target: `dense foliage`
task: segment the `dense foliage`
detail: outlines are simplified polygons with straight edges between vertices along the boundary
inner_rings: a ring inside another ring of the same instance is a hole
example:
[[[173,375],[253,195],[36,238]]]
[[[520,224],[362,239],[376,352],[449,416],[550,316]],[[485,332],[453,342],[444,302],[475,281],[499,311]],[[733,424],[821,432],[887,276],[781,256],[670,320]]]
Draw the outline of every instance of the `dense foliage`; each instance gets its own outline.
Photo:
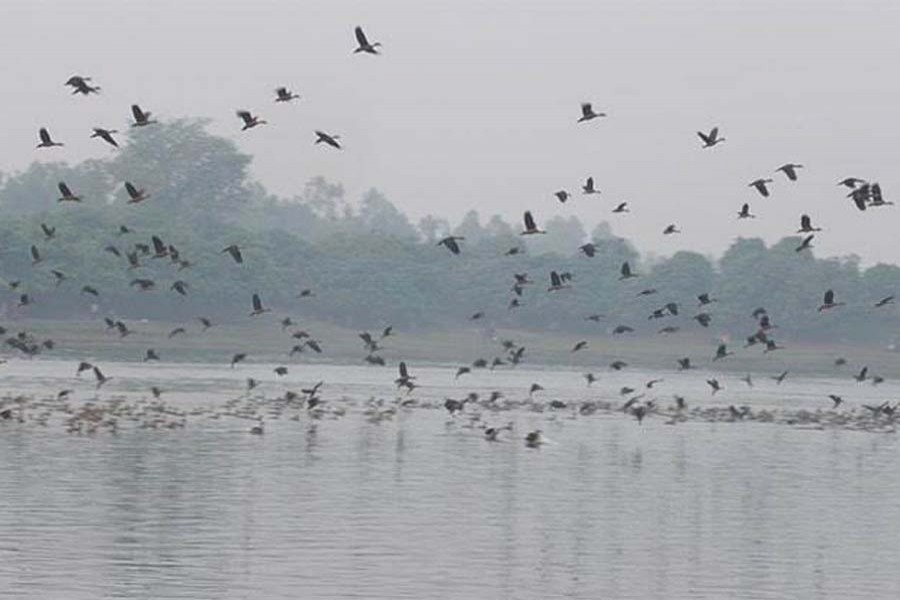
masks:
[[[73,165],[38,163],[5,179],[0,188],[0,274],[7,282],[22,281],[18,289],[0,291],[5,319],[21,317],[83,318],[108,314],[126,318],[186,319],[202,314],[227,319],[247,315],[253,291],[278,312],[359,327],[386,322],[406,328],[455,328],[468,325],[471,314],[484,311],[483,325],[570,331],[627,324],[642,332],[655,332],[664,324],[696,329],[697,295],[707,291],[719,301],[706,308],[713,314],[712,334],[744,335],[755,328],[749,313],[759,305],[767,308],[775,323],[788,335],[826,339],[845,338],[890,340],[900,321],[893,309],[873,309],[874,302],[900,289],[900,268],[884,264],[861,270],[856,258],[822,260],[794,250],[800,238],[787,238],[769,248],[759,239],[738,239],[718,262],[689,251],[653,261],[643,260],[627,241],[614,237],[605,223],[590,233],[597,255],[590,259],[577,250],[589,237],[576,217],[548,219],[545,235],[522,239],[519,226],[494,215],[484,223],[473,210],[454,228],[444,219],[429,216],[414,225],[378,191],[371,190],[357,203],[348,202],[340,185],[314,178],[296,198],[276,198],[248,178],[249,159],[229,141],[208,134],[203,121],[180,121],[136,131],[113,159]],[[124,256],[137,243],[149,244],[154,233],[176,248],[192,266],[180,270],[171,260],[142,257],[142,267],[130,270]],[[827,287],[849,304],[838,313],[819,314],[816,309]],[[535,283],[525,286],[520,307],[509,309],[514,273],[528,273]],[[573,273],[572,289],[546,293],[550,270]],[[682,307],[680,317],[648,321],[650,311],[673,300]],[[456,257],[435,242],[450,232],[465,237],[462,254]],[[130,205],[122,183],[127,180],[152,194],[145,202]],[[60,180],[84,200],[80,203],[57,203]],[[247,261],[236,265],[221,248],[238,243]],[[141,292],[128,284],[137,277],[156,280],[156,290]],[[619,267],[626,259],[641,277],[619,282]],[[171,282],[181,279],[190,285],[187,297],[170,290]],[[33,266],[30,246],[36,245],[44,260]],[[33,305],[16,306],[23,291],[33,297]],[[57,228],[54,238],[46,239],[40,223]],[[98,289],[99,298],[80,292],[85,284]],[[590,314],[604,314],[599,326],[584,320]],[[316,295],[298,300],[298,291],[309,288]],[[657,295],[637,296],[645,288],[657,288]],[[58,286],[51,269],[68,277]],[[122,258],[106,250],[110,244],[120,250]],[[520,254],[506,255],[510,248],[521,248]],[[119,235],[121,224],[134,232]]]

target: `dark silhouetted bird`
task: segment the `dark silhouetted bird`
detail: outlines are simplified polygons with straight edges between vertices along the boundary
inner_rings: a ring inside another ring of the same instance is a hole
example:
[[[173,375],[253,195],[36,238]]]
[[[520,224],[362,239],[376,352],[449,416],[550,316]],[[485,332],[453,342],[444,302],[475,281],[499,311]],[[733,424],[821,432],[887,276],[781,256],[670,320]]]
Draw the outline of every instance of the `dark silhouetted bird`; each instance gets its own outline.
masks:
[[[748,187],[753,187],[764,197],[769,197],[770,193],[766,185],[772,182],[772,179],[768,179],[760,178],[748,184]]]
[[[58,199],[58,202],[63,202],[67,201],[72,202],[80,202],[82,198],[72,193],[72,192],[65,182],[58,182],[58,188],[61,195]]]
[[[797,169],[803,168],[803,165],[799,164],[788,163],[783,165],[776,170],[784,173],[787,178],[791,181],[797,181]]]
[[[247,357],[247,353],[237,353],[233,355],[230,365],[232,369],[238,363],[244,361]]]
[[[275,102],[289,102],[296,99],[300,99],[300,96],[290,91],[287,87],[282,86],[275,89],[276,97]]]
[[[98,127],[94,127],[90,138],[98,138],[103,140],[113,147],[118,148],[119,146],[117,142],[113,136],[114,133],[118,133],[118,130],[110,130]]]
[[[354,54],[362,52],[375,55],[379,54],[377,48],[381,46],[381,42],[370,43],[367,38],[361,27],[357,26],[355,29],[355,35],[358,46],[354,51]]]
[[[268,308],[264,308],[258,293],[254,293],[252,296],[252,303],[253,309],[249,316],[257,316],[270,311]]]
[[[813,247],[812,242],[815,237],[815,234],[810,234],[801,240],[800,245],[795,248],[795,252],[801,252],[804,250],[812,249]]]
[[[340,136],[327,133],[317,130],[315,132],[317,138],[314,144],[324,143],[337,149],[341,149],[341,146],[339,142]]]
[[[632,272],[628,261],[623,262],[620,268],[620,275],[619,279],[624,281],[638,276]]]
[[[738,214],[738,219],[755,218],[755,215],[751,214],[750,210],[750,206],[747,202],[742,205],[741,211]]]
[[[591,103],[586,102],[581,104],[581,111],[582,115],[578,120],[579,123],[589,121],[596,118],[608,116],[604,113],[598,113],[593,110]]]
[[[250,111],[244,110],[237,110],[236,115],[243,121],[242,132],[263,124],[267,124],[267,121],[264,120],[257,116],[252,115]]]
[[[630,212],[628,208],[628,203],[626,202],[622,202],[615,207],[612,212],[615,213],[626,213]]]
[[[77,75],[73,75],[65,82],[64,86],[69,86],[73,88],[72,95],[81,94],[86,96],[92,93],[99,94],[101,88],[98,86],[93,86],[88,83],[92,79],[89,77],[85,77]]]
[[[538,228],[530,211],[524,211],[524,222],[525,230],[519,235],[543,234],[547,232],[539,229]]]
[[[554,194],[559,201],[560,203],[564,203],[569,199],[570,195],[566,190],[560,190],[554,193]]]
[[[596,250],[596,245],[592,243],[587,243],[579,247],[579,250],[587,256],[591,258],[595,256]]]
[[[733,354],[732,352],[727,352],[727,345],[723,343],[718,345],[715,356],[713,358],[714,361],[724,358]]]
[[[438,246],[442,245],[446,247],[451,253],[455,255],[459,255],[461,251],[458,241],[466,240],[463,236],[451,236],[453,235],[442,238],[436,245]]]
[[[804,213],[801,217],[801,222],[800,229],[798,229],[797,233],[812,233],[821,231],[821,228],[813,227],[810,216]]]
[[[818,311],[820,312],[838,307],[845,305],[845,302],[835,302],[835,296],[833,290],[830,289],[825,292],[823,299],[823,303],[819,306]]]
[[[48,130],[43,127],[39,129],[39,135],[40,143],[35,147],[39,148],[60,147],[65,145],[63,143],[55,142],[52,139]]]
[[[599,194],[601,190],[597,190],[594,186],[594,181],[593,177],[588,177],[585,182],[585,183],[582,187],[582,193],[586,195],[595,194]]]
[[[149,198],[149,194],[147,194],[145,190],[136,188],[131,182],[125,181],[124,186],[129,197],[128,204],[134,204],[139,203]]]
[[[241,250],[237,244],[231,244],[223,249],[220,253],[229,253],[230,255],[236,263],[243,263],[243,258]]]
[[[708,134],[698,130],[697,134],[703,142],[703,148],[710,148],[726,140],[724,137],[719,137],[719,127],[713,127]]]
[[[144,111],[136,104],[132,104],[131,109],[134,121],[131,125],[133,127],[141,127],[158,122],[150,119],[152,113],[148,111]]]

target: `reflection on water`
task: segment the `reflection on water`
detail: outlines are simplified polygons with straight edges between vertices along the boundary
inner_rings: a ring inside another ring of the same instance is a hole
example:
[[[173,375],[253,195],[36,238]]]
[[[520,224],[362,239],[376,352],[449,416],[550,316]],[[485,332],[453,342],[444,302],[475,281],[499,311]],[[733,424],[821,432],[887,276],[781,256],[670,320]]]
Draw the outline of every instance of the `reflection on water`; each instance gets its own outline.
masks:
[[[401,410],[392,418],[373,423],[358,406],[341,419],[267,419],[265,436],[249,435],[247,421],[201,420],[182,430],[127,429],[117,434],[69,435],[59,428],[0,422],[0,597],[30,599],[147,598],[512,598],[900,598],[900,526],[895,513],[900,490],[897,435],[834,430],[817,431],[760,423],[686,422],[673,426],[648,417],[642,426],[622,415],[602,414],[577,418],[567,411],[540,413],[517,411],[485,415],[495,425],[515,421],[515,432],[492,444],[460,417],[450,422],[444,410]],[[391,393],[388,371],[329,367],[325,395],[362,399]],[[175,402],[219,394],[247,374],[173,369],[167,385]],[[521,372],[500,375],[491,383],[513,397],[537,378],[564,397],[585,397],[572,372]],[[798,406],[822,397],[822,382],[808,381],[783,389]],[[421,396],[461,393],[426,382],[453,380],[438,371],[418,373],[425,384]],[[110,366],[124,389],[140,387],[140,366]],[[540,426],[549,442],[536,450],[524,446],[523,433]],[[45,365],[42,384],[55,394],[60,376]],[[23,387],[32,375],[21,373],[3,383]]]

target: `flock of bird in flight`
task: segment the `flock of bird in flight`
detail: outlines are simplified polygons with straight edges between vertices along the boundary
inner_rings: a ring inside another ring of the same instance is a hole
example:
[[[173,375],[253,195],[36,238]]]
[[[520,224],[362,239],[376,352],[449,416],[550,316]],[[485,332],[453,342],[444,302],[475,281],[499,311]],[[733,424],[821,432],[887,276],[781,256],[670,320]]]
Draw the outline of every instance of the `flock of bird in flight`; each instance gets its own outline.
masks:
[[[108,245],[104,250],[127,261],[129,271],[141,269],[143,259],[168,259],[179,272],[193,266],[176,247],[153,234],[149,244],[137,243],[123,253],[115,244]],[[884,200],[880,184],[849,176],[837,183],[849,190],[847,195],[860,212],[893,204]],[[754,331],[746,337],[745,347],[760,345],[766,353],[782,349],[771,335],[775,326],[765,308],[760,307],[751,314],[757,323]],[[506,339],[502,343],[505,354],[489,360],[481,358],[457,370],[456,379],[477,369],[519,364],[523,359],[526,348]],[[282,330],[290,330],[295,343],[289,352],[291,356],[309,350],[321,354],[323,345],[306,331],[292,329],[296,324],[289,316],[281,320]],[[640,421],[647,415],[660,410],[653,400],[641,402],[643,394],[634,395],[635,389],[624,386],[619,393],[624,397],[631,396],[620,408]],[[40,341],[26,331],[6,339],[7,345],[31,357],[55,346],[51,340]],[[368,364],[383,365],[380,341],[392,335],[392,327],[386,327],[379,338],[367,332],[360,333]],[[493,406],[503,395],[496,391],[489,400],[481,400],[475,393],[462,400],[447,399],[443,405],[452,415],[462,411],[469,402]],[[707,292],[697,294],[699,312],[691,318],[701,327],[708,328],[714,317],[707,309],[718,301]],[[798,253],[809,250],[821,228],[814,227],[810,216],[803,213],[797,233],[806,234],[796,249]],[[86,96],[101,93],[90,77],[74,75],[64,84],[72,88],[72,94]],[[573,287],[573,273],[550,271],[547,292],[554,293]],[[370,42],[361,27],[355,27],[356,53],[379,55],[380,42]],[[534,283],[526,273],[514,273],[513,296],[508,309],[518,308],[525,287]],[[145,128],[157,123],[152,113],[133,103],[131,128]],[[140,204],[151,199],[151,193],[126,180],[123,184],[130,204]],[[266,120],[248,110],[237,110],[243,132],[267,124]],[[697,131],[703,149],[711,149],[725,142],[717,126],[707,132]],[[409,393],[415,389],[416,383],[405,362],[401,362],[395,384]],[[436,243],[455,255],[463,253],[465,237],[450,234]],[[678,316],[683,308],[670,300],[649,314],[651,320]],[[577,124],[585,124],[608,116],[587,102],[582,104]],[[531,236],[544,234],[532,212],[524,211],[521,236]],[[341,136],[316,129],[314,143],[341,150]],[[84,361],[79,364],[76,375],[92,370],[98,389],[110,380],[97,365]],[[94,127],[91,136],[119,149],[116,129]],[[59,203],[81,203],[82,197],[65,182],[59,181]],[[773,178],[761,177],[747,184],[763,198],[770,198]],[[48,149],[65,146],[53,138],[46,127],[40,127],[37,149]],[[844,306],[831,289],[825,291],[818,312],[829,311]],[[798,181],[803,164],[787,163],[776,169],[791,183]],[[252,293],[250,316],[256,317],[270,312],[259,293]],[[320,405],[320,383],[305,391],[303,399],[310,409]],[[106,317],[107,328],[124,337],[132,332],[123,321]],[[244,263],[243,250],[236,244],[229,244],[221,250],[237,264]],[[867,406],[873,418],[881,416],[893,417],[897,405]],[[288,103],[301,98],[286,87],[277,87],[275,102]],[[129,284],[140,291],[154,290],[157,284],[153,279],[135,277]],[[623,284],[640,278],[625,261],[618,270]],[[713,363],[733,355],[726,343],[719,343],[711,359]],[[169,289],[183,296],[189,295],[190,283],[178,278]],[[36,243],[30,249],[33,267],[40,267],[44,259]],[[728,415],[733,419],[749,417],[749,409],[730,406]],[[581,187],[584,195],[601,194],[589,176]],[[744,203],[736,215],[738,219],[755,219],[749,203]],[[685,371],[696,368],[689,356],[677,359],[678,370]],[[41,227],[46,242],[56,237],[56,228],[42,222]],[[587,257],[592,259],[599,249],[588,242],[578,249]],[[526,443],[533,446],[542,443],[540,431],[532,431],[526,437]],[[864,366],[855,380],[879,383],[881,378],[869,376]],[[486,439],[496,440],[502,428],[484,426]],[[573,195],[562,188],[554,194],[559,203],[566,203]],[[635,331],[627,325],[618,325],[612,331],[612,335],[623,335]],[[675,418],[687,408],[684,399],[676,395]],[[714,395],[724,386],[714,377],[706,381]],[[81,289],[82,294],[99,296],[101,291],[86,283]],[[21,291],[18,305],[26,306],[34,302],[29,293]],[[654,287],[636,291],[636,297],[648,297],[659,293]],[[50,270],[58,285],[69,279],[64,272]],[[665,226],[663,236],[681,233],[676,223]],[[588,349],[588,341],[580,340],[572,347],[572,353]],[[247,352],[234,353],[231,368],[247,358]],[[161,359],[152,347],[144,355],[145,362]],[[608,366],[620,372],[629,365],[617,359]],[[659,330],[660,334],[673,334],[680,328],[669,324]],[[612,213],[629,213],[628,203],[620,202]],[[894,296],[887,296],[875,305],[880,308],[894,303]],[[203,331],[214,325],[208,317],[199,317]],[[183,326],[169,332],[169,338],[188,333]],[[529,390],[529,398],[544,388],[535,382]],[[117,233],[123,237],[134,232],[123,224]],[[589,387],[599,378],[588,372],[585,377]],[[279,366],[274,370],[278,376],[287,375],[287,367]],[[787,375],[786,371],[773,378],[779,385]],[[844,401],[838,396],[832,395],[835,409]],[[299,294],[300,298],[312,296],[314,291],[306,289]],[[644,386],[649,390],[662,381],[654,379]],[[249,390],[260,383],[251,378],[246,382]],[[0,410],[0,418],[11,418],[10,410]],[[23,282],[11,281],[8,285],[16,291]],[[600,322],[602,315],[588,315],[587,320]],[[163,391],[154,385],[152,392],[157,399]],[[505,254],[520,254],[520,248],[512,247]],[[472,315],[471,320],[483,319],[484,311]],[[262,421],[251,431],[262,433]],[[59,397],[69,395],[72,390],[64,390]],[[752,386],[749,374],[743,381]],[[582,404],[581,413],[588,412]]]

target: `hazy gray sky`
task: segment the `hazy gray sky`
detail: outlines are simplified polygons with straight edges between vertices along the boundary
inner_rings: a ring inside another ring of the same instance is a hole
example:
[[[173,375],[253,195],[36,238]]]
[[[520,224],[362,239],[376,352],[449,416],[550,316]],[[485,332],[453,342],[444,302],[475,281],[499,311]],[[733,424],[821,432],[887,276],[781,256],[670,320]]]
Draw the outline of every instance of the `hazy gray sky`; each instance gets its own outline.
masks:
[[[344,184],[350,199],[375,186],[415,219],[429,212],[456,219],[472,208],[519,222],[523,209],[531,209],[542,223],[554,214],[576,214],[589,226],[610,219],[616,234],[632,238],[640,249],[666,255],[683,248],[718,254],[737,236],[762,236],[771,242],[796,230],[805,211],[825,230],[814,242],[818,255],[860,254],[865,262],[900,261],[900,207],[858,213],[834,182],[850,175],[881,181],[887,199],[899,200],[900,83],[895,62],[900,53],[900,4],[894,1],[710,0],[525,1],[360,1],[264,0],[237,3],[220,0],[4,0],[0,14],[4,75],[0,85],[6,111],[0,170],[19,171],[35,159],[76,161],[109,155],[105,144],[88,138],[92,125],[125,128],[131,103],[137,102],[163,120],[198,115],[214,119],[213,130],[236,140],[242,150],[254,156],[253,174],[272,191],[289,196],[316,174]],[[103,89],[100,97],[71,97],[61,83],[74,73],[92,76]],[[352,55],[354,25],[384,44],[382,56]],[[340,152],[312,144],[316,127],[342,135],[347,148]],[[53,151],[34,151],[37,129],[44,124],[67,146]],[[256,111],[271,124],[242,134],[235,109]],[[727,142],[703,151],[695,131],[719,125]],[[610,118],[576,125],[580,101],[590,101]],[[291,105],[274,105],[272,89],[285,84],[304,98]],[[772,170],[786,162],[804,163],[799,182],[792,184]],[[764,200],[746,184],[757,177],[774,177],[773,196]],[[593,175],[603,195],[583,197],[576,192],[586,175]],[[758,219],[736,222],[736,211],[748,200]],[[552,195],[562,187],[577,194],[563,207]],[[609,215],[617,201],[629,201],[632,215]],[[683,234],[663,237],[661,230],[674,221]]]

